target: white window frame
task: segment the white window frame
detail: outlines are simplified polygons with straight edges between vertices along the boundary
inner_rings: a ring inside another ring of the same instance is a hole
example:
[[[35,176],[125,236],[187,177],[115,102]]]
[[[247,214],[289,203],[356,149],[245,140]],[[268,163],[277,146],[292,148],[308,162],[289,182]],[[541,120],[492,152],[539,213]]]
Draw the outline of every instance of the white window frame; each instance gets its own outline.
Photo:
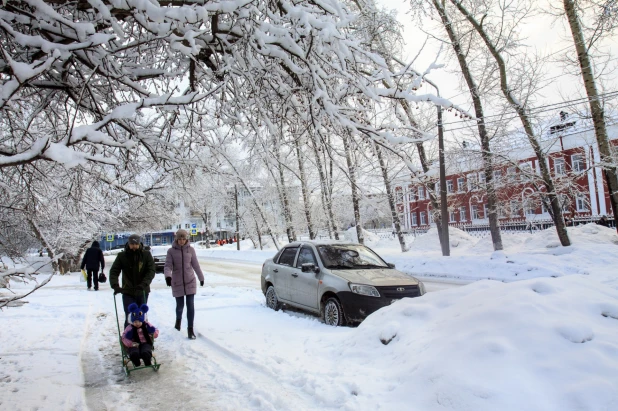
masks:
[[[566,175],[566,163],[564,158],[560,157],[559,158],[555,158],[553,159],[554,165],[554,173],[557,177],[558,176]]]
[[[447,193],[449,194],[454,192],[454,184],[453,180],[448,180],[446,181],[446,185]]]
[[[418,226],[418,219],[416,211],[412,212],[411,213],[412,226]]]
[[[581,212],[587,212],[588,208],[586,204],[586,196],[582,194],[578,194],[576,197],[575,201],[576,205],[576,211]]]
[[[580,153],[576,154],[571,155],[571,161],[572,169],[575,173],[579,173],[584,172],[586,167],[585,158],[584,154]]]
[[[510,213],[511,217],[515,217],[515,216],[519,217],[520,216],[519,212],[521,208],[518,201],[514,200],[511,200],[509,203]]]
[[[403,191],[399,190],[397,191],[396,192],[396,196],[395,201],[397,204],[405,202],[404,201],[404,195]]]
[[[418,200],[424,200],[425,198],[425,187],[421,186],[417,189]]]
[[[480,220],[479,211],[478,205],[471,205],[471,214],[472,220]]]
[[[521,180],[524,181],[528,181],[532,179],[532,174],[534,173],[534,169],[531,161],[527,161],[529,162],[523,162],[519,164],[519,167],[521,175]]]
[[[457,180],[457,191],[460,192],[465,192],[464,187],[466,186],[465,177],[458,177]]]
[[[467,178],[467,183],[468,191],[473,191],[478,190],[478,174],[476,173],[471,173],[466,176]]]
[[[494,170],[493,173],[493,178],[495,183],[498,184],[501,182],[502,178],[502,171],[500,170]]]
[[[516,167],[508,167],[507,170],[507,181],[512,182],[518,181],[517,180],[517,172]]]
[[[459,208],[460,222],[464,222],[467,221],[467,207],[463,206],[462,206],[460,207]]]
[[[484,204],[483,205],[483,218],[487,219],[488,217],[488,204],[486,203]]]
[[[427,216],[426,212],[422,211],[424,212],[420,212],[420,226],[427,225]]]
[[[526,199],[523,204],[524,214],[525,216],[532,215],[536,215],[535,210],[536,208],[533,200],[529,199]]]
[[[450,210],[449,213],[449,222],[456,222],[456,214],[454,210]]]
[[[486,180],[485,176],[485,172],[484,171],[478,173],[478,183],[477,187],[479,187],[480,188],[485,186]]]

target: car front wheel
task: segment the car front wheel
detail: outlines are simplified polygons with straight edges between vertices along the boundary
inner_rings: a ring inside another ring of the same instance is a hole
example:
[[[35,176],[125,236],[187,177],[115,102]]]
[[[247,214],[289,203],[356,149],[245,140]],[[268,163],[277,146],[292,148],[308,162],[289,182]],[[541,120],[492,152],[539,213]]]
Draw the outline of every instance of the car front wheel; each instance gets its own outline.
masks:
[[[277,311],[281,308],[281,304],[278,300],[278,299],[274,286],[270,285],[272,286],[269,286],[266,292],[266,305],[270,308],[276,311]]]
[[[324,307],[323,318],[325,323],[332,326],[341,326],[345,325],[345,320],[343,310],[341,305],[339,301],[335,298],[331,297],[327,301]]]

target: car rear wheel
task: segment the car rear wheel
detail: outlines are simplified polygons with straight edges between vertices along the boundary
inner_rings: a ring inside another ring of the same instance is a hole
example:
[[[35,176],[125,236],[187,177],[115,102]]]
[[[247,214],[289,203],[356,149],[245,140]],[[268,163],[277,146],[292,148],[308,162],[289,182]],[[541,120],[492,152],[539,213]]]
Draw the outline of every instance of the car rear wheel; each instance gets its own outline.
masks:
[[[339,301],[336,298],[332,297],[327,300],[327,301],[324,307],[323,316],[324,322],[329,325],[334,326],[341,326],[345,325],[345,319],[342,307]]]
[[[281,308],[281,304],[278,300],[278,299],[274,286],[270,285],[272,286],[269,286],[266,292],[266,305],[270,308],[276,311],[277,311]]]

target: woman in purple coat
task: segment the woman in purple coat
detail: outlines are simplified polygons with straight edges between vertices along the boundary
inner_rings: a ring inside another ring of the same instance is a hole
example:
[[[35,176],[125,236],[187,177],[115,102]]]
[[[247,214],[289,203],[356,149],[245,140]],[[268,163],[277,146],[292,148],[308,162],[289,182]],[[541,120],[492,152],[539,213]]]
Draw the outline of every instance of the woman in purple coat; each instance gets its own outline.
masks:
[[[182,315],[186,297],[188,329],[188,339],[195,339],[196,337],[193,331],[194,313],[194,299],[197,289],[197,282],[195,274],[199,277],[200,285],[204,286],[204,276],[198,262],[194,248],[189,245],[189,234],[186,230],[180,229],[175,233],[175,240],[170,249],[168,250],[164,270],[167,285],[172,287],[172,291],[173,295],[176,299],[176,319],[175,328],[180,331]]]

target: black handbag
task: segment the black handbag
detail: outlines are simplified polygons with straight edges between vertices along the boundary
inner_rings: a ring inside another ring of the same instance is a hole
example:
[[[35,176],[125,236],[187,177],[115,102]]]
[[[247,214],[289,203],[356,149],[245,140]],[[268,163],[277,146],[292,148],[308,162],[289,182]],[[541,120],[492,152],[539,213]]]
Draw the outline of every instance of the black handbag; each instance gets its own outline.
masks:
[[[98,280],[99,283],[104,283],[108,280],[107,279],[104,273],[102,271],[99,275]]]

